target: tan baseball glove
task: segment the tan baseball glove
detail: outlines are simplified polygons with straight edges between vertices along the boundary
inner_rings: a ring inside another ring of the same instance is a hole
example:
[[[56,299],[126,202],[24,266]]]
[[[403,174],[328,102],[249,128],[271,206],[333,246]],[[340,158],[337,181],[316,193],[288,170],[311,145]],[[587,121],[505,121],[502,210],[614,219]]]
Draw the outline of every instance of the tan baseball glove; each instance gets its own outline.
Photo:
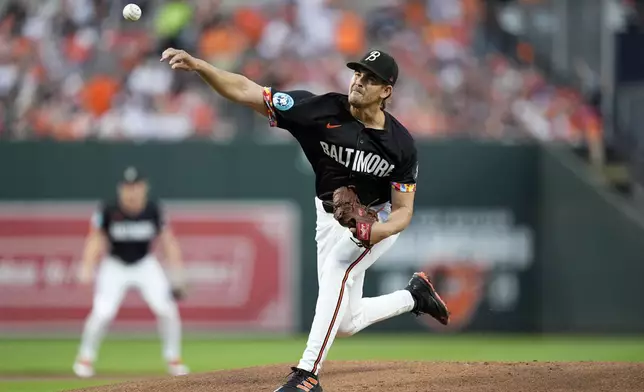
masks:
[[[359,245],[367,248],[371,247],[370,239],[371,237],[371,229],[373,224],[378,221],[378,214],[372,210],[367,206],[361,203],[353,186],[339,187],[334,191],[332,203],[334,212],[334,218],[343,226],[349,228],[355,228],[354,236],[357,240]]]

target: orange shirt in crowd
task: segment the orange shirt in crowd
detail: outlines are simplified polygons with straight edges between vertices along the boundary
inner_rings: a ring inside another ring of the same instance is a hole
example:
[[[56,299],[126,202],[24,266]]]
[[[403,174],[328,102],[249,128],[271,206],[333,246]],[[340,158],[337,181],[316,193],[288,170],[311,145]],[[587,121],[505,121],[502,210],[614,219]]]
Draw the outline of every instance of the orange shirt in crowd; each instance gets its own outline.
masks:
[[[117,81],[106,75],[98,75],[89,80],[88,82],[82,89],[80,93],[81,101],[84,109],[89,112],[98,117],[107,112],[111,108],[113,97],[119,92],[120,87]]]
[[[364,22],[360,16],[353,12],[345,11],[342,14],[337,27],[336,36],[336,47],[338,51],[344,55],[352,57],[361,55],[364,50],[366,44],[365,29]]]

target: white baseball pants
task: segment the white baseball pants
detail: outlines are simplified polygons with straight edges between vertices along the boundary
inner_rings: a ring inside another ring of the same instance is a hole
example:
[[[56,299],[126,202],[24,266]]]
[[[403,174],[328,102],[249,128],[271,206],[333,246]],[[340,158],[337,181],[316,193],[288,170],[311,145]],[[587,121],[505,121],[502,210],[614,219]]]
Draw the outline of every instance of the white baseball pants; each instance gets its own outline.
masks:
[[[101,341],[106,331],[117,312],[127,291],[133,287],[138,290],[157,318],[159,331],[163,342],[163,357],[168,361],[178,360],[180,356],[181,326],[178,308],[170,293],[170,284],[158,260],[153,255],[149,255],[133,265],[127,265],[112,257],[106,257],[101,263],[97,275],[92,310],[86,321],[83,332],[80,349],[79,356],[85,360],[94,361]]]
[[[349,229],[343,227],[334,219],[333,214],[325,212],[321,199],[315,198],[317,217],[316,230],[318,280],[319,290],[315,313],[306,348],[297,367],[318,374],[338,332],[344,336],[350,336],[377,322],[411,311],[414,305],[414,300],[409,291],[402,289],[386,295],[370,298],[362,298],[365,271],[397,241],[398,235],[392,236],[375,245],[369,250],[359,247],[352,240],[353,236]],[[380,208],[379,217],[380,221],[387,221],[392,206],[388,203],[374,208]]]

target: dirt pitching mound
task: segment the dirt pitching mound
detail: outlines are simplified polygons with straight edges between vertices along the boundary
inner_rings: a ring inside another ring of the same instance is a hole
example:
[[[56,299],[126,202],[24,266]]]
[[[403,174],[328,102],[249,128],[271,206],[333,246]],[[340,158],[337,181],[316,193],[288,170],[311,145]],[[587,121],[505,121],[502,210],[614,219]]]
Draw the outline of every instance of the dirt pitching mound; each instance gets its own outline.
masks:
[[[593,392],[600,391],[627,391],[644,392],[644,363],[603,363],[593,362],[571,363],[526,362],[516,363],[476,362],[328,362],[322,372],[321,383],[325,392],[396,392],[400,391],[471,392],[492,391],[496,392],[575,391]],[[269,366],[191,375],[186,377],[162,378],[83,389],[78,391],[107,392],[117,391],[140,392],[246,392],[273,391],[282,383],[289,371],[288,365],[274,365]]]

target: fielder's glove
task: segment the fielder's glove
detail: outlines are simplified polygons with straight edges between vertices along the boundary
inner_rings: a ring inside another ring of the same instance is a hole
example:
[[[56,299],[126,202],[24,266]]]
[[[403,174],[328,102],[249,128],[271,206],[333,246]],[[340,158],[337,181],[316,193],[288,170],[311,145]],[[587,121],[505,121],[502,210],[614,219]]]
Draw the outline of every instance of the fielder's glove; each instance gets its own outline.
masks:
[[[353,186],[339,187],[334,191],[332,203],[334,212],[334,217],[342,226],[355,229],[354,237],[357,239],[357,244],[362,247],[370,248],[371,229],[374,223],[378,221],[378,217],[377,213],[361,203]]]
[[[170,280],[171,288],[170,293],[172,297],[175,301],[179,301],[184,299],[187,293],[185,279],[184,275],[182,270],[174,270],[170,275]]]
[[[174,300],[177,301],[183,300],[186,296],[186,291],[184,287],[180,287],[178,286],[176,287],[172,287],[171,290],[171,295]]]

